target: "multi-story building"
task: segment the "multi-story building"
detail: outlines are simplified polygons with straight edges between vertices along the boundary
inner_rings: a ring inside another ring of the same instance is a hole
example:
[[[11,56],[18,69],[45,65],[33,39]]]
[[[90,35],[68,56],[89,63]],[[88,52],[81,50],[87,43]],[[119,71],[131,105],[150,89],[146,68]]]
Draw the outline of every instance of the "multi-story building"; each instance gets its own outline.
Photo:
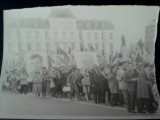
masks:
[[[49,34],[49,41],[54,44],[57,46],[55,47],[59,47],[68,53],[70,49],[71,50],[76,50],[78,49],[78,45],[79,37],[76,21],[76,17],[74,17],[72,13],[67,9],[53,9],[50,14],[50,15],[48,19],[50,25]]]
[[[96,52],[100,55],[110,56],[109,55],[111,52],[112,47],[113,49],[113,43],[115,38],[114,37],[115,35],[114,26],[111,21],[93,20],[77,20],[77,25],[79,32],[79,38],[80,42],[81,50],[95,51]]]
[[[156,35],[155,35],[157,31],[156,30],[156,26],[154,20],[153,22],[146,26],[145,29],[145,44],[144,42],[145,46],[145,49],[148,54],[147,55],[145,58],[145,60],[150,61],[152,63],[154,63],[154,43],[156,39]]]
[[[150,24],[146,26],[145,31],[145,45],[146,49],[149,54],[153,54],[154,52],[154,45],[155,37],[156,29],[156,25],[154,23],[150,23]]]
[[[100,55],[103,54],[107,56],[110,54],[111,50],[114,46],[113,45],[115,31],[114,30],[114,26],[111,21],[99,20],[81,20],[76,18],[69,9],[52,9],[49,16],[47,19],[37,18],[29,18],[17,19],[9,21],[5,24],[5,36],[4,38],[5,44],[8,48],[5,49],[6,53],[17,54],[21,53],[22,56],[26,54],[28,52],[40,52],[42,51],[47,53],[48,54],[54,54],[57,52],[57,48],[60,48],[68,54],[72,51],[94,51],[100,54]]]

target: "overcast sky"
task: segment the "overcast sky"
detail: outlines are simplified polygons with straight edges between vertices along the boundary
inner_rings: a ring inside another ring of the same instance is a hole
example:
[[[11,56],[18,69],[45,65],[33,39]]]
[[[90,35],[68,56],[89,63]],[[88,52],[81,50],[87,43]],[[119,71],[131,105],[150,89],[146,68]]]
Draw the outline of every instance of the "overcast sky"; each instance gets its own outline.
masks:
[[[121,42],[120,40],[123,33],[126,39],[127,46],[130,46],[130,44],[133,44],[137,42],[141,37],[144,42],[144,38],[145,34],[144,35],[145,30],[145,26],[149,24],[150,24],[154,19],[157,24],[158,19],[159,7],[143,6],[106,6],[108,7],[103,6],[99,7],[97,6],[91,7],[83,6],[64,6],[65,8],[69,8],[72,12],[74,16],[80,19],[91,19],[104,20],[108,20],[112,21],[115,26],[116,32],[116,45],[119,46]],[[56,8],[54,7],[39,7],[35,8],[29,8],[25,9],[9,10],[5,12],[5,13],[7,17],[33,17],[48,18],[51,9]]]

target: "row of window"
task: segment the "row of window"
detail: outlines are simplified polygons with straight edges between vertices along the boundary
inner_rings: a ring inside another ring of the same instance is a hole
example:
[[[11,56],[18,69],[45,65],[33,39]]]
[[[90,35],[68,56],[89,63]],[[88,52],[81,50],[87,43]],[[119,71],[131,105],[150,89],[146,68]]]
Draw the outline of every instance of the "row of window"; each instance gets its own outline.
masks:
[[[62,33],[58,32],[54,32],[53,37],[56,38],[65,38],[63,39],[68,38],[67,36],[69,36],[70,39],[74,39],[75,36],[73,32],[70,32],[69,34],[66,32],[60,32]]]
[[[75,37],[75,36],[74,32],[70,32],[69,34],[67,32],[60,32],[62,33],[58,32],[54,32],[53,35],[53,36],[55,39],[59,38],[66,39],[68,35],[69,35],[70,40],[71,39],[74,39]],[[98,32],[93,32],[95,33],[91,32],[87,32],[86,35],[87,39],[90,40],[93,38],[97,40],[97,39],[102,38],[103,35],[102,34],[98,34]],[[35,39],[39,39],[40,37],[40,32],[39,31],[35,31],[34,33]],[[32,35],[30,31],[26,31],[26,37],[27,39],[31,39]],[[113,38],[113,34],[114,33],[110,32],[109,37],[112,41]],[[45,32],[45,35],[48,40],[49,38],[49,33],[47,32]],[[12,33],[8,32],[8,37],[11,38],[11,34]]]
[[[40,51],[42,47],[40,43],[36,43],[34,47],[32,43],[27,43],[27,49],[28,51],[32,51],[33,49],[37,51]],[[57,46],[65,49],[67,48],[67,44],[62,44],[64,43],[60,44],[57,44]],[[50,51],[52,46],[50,43],[46,43],[46,47],[48,51]],[[70,49],[74,49],[74,44],[72,43],[70,47],[72,48]]]
[[[93,35],[91,35],[92,33],[91,32],[87,32],[86,35],[87,39],[90,40],[93,38],[96,40],[100,39],[104,36],[102,34],[98,34],[96,31]],[[109,35],[109,39],[111,39],[112,41],[113,37],[113,33],[111,32]]]
[[[97,28],[104,28],[105,27],[105,23],[94,23],[94,24],[90,22],[86,22],[85,26],[86,24],[86,28],[94,28],[92,27]]]
[[[41,43],[38,42],[34,44],[29,42],[29,43],[26,44],[26,47],[23,46],[22,49],[23,52],[24,48],[27,48],[24,50],[31,51],[41,51],[43,47],[41,44]],[[74,49],[75,48],[75,44],[73,43],[69,44],[65,44],[61,43],[63,44],[59,44],[55,45],[65,50]],[[88,43],[87,46],[88,48],[86,49],[94,50],[92,49],[97,50],[99,49],[99,43],[96,43],[92,44]],[[49,51],[51,50],[53,46],[52,45],[51,43],[46,43],[46,50]],[[12,49],[14,46],[10,43],[8,43],[8,51],[12,51]]]

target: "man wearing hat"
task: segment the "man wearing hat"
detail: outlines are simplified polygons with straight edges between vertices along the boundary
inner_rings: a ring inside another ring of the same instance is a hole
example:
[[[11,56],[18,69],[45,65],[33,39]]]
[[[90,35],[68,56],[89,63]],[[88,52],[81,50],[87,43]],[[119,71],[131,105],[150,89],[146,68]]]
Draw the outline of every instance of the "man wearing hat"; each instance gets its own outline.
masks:
[[[71,93],[70,100],[74,94],[76,99],[78,98],[79,90],[78,92],[78,87],[76,82],[77,78],[77,71],[72,70],[72,71],[67,78],[67,84],[70,85],[71,89]]]
[[[22,93],[26,94],[27,92],[27,81],[28,75],[24,67],[21,71],[20,76],[20,93]]]
[[[101,88],[100,87],[101,83],[100,78],[98,74],[99,74],[99,67],[97,65],[93,65],[93,69],[90,73],[90,76],[91,80],[90,78],[92,90],[94,95],[94,99],[95,103],[100,103],[100,94]]]
[[[127,84],[124,80],[125,66],[126,62],[120,62],[118,68],[117,72],[116,79],[118,82],[119,94],[120,106],[123,106],[123,98],[124,98],[126,105],[128,101],[128,97]]]
[[[112,107],[113,106],[118,105],[118,86],[116,85],[118,85],[116,80],[116,76],[117,66],[118,65],[115,64],[111,65],[111,66],[107,74],[107,75],[109,86],[111,93],[110,103]]]
[[[83,74],[84,78],[82,79],[81,83],[83,87],[83,93],[85,93],[85,97],[87,102],[89,100],[88,95],[90,91],[90,82],[88,70],[85,70],[85,73]]]

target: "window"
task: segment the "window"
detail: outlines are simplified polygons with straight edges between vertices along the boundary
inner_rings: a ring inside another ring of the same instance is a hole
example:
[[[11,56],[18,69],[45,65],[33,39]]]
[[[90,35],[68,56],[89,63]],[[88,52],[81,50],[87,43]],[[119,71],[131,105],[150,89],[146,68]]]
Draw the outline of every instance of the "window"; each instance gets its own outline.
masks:
[[[36,50],[38,51],[42,50],[41,49],[40,43],[36,43]]]
[[[66,38],[66,32],[63,32],[62,35],[65,40]]]
[[[70,39],[74,39],[74,33],[72,31],[70,34]]]
[[[101,26],[104,30],[105,27],[105,25],[104,21],[101,25]]]
[[[111,31],[110,35],[110,39],[113,39],[113,33]]]
[[[40,35],[38,31],[35,31],[35,39],[39,39],[39,35]]]
[[[98,34],[99,33],[95,32],[95,37],[96,41],[98,38]]]
[[[72,50],[74,50],[75,46],[75,44],[73,43],[70,45],[72,46]]]
[[[29,39],[31,38],[31,34],[30,31],[27,31],[26,34],[26,38]]]
[[[54,32],[54,38],[58,38],[58,32]]]
[[[47,31],[45,31],[45,34],[46,40],[49,40],[49,32]]]
[[[86,22],[86,28],[89,28],[90,27],[90,23],[88,22]]]
[[[31,43],[29,43],[27,44],[28,50],[29,51],[33,50],[32,49]]]
[[[91,33],[89,32],[87,32],[87,39],[90,40],[91,38]]]
[[[99,44],[97,43],[95,43],[95,47],[97,51],[99,48]]]
[[[101,23],[99,23],[101,22],[97,23],[97,28],[101,28]]]
[[[47,50],[48,51],[52,50],[51,49],[51,44],[47,42],[46,44]]]
[[[96,30],[98,26],[98,25],[95,21],[94,26]]]

